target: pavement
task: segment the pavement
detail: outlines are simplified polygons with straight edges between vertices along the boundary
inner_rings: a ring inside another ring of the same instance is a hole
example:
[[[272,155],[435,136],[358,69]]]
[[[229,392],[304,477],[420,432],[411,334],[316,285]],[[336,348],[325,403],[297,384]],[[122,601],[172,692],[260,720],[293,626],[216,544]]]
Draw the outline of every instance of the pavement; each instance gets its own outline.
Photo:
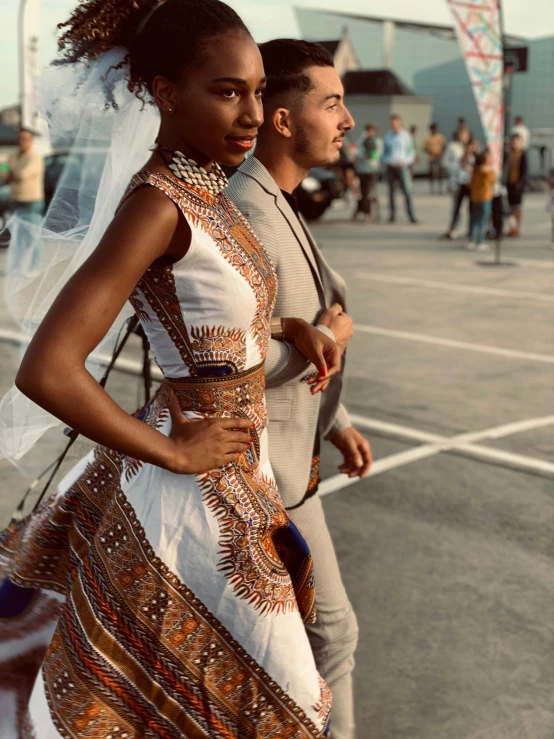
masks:
[[[439,242],[450,208],[448,196],[428,196],[424,183],[417,183],[416,205],[420,225],[408,225],[400,208],[397,224],[352,224],[346,207],[340,205],[312,227],[327,260],[345,277],[349,287],[349,311],[355,319],[356,333],[349,348],[346,403],[357,425],[370,438],[376,459],[371,477],[353,483],[337,473],[338,455],[329,444],[324,450],[321,494],[347,588],[359,619],[360,635],[355,678],[359,739],[552,739],[554,735],[554,411],[554,252],[551,247],[551,226],[542,195],[529,195],[525,204],[523,237],[503,245],[505,265],[491,266],[492,256],[465,251],[463,242]],[[14,328],[5,307],[0,308],[0,393],[11,385],[20,354],[7,333]],[[27,483],[7,462],[0,461],[5,493],[0,502],[0,518],[5,524]],[[130,411],[140,402],[138,380],[116,371],[107,385],[112,395]],[[137,341],[126,350],[127,358],[140,358]],[[79,442],[67,465],[89,446]],[[43,453],[46,464],[56,445],[49,441]]]

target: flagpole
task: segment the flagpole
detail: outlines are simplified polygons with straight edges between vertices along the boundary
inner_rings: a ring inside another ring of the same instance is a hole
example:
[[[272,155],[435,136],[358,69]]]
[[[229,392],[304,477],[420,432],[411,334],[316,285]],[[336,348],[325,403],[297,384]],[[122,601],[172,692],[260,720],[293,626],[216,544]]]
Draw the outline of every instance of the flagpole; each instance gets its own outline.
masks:
[[[27,0],[20,0],[18,20],[18,33],[19,37],[18,41],[19,51],[19,92],[20,118],[21,126],[24,127],[28,125],[26,118],[26,69],[27,63],[26,52],[25,16],[26,12]]]

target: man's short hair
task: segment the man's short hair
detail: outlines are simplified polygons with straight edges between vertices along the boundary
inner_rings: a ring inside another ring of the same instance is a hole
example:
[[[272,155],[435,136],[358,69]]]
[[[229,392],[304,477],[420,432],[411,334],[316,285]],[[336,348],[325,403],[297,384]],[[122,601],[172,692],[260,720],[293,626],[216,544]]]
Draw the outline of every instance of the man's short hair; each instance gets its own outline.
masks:
[[[267,84],[264,94],[264,107],[267,113],[268,107],[274,109],[281,105],[288,107],[295,97],[301,98],[313,89],[313,83],[306,71],[310,67],[314,66],[327,67],[335,67],[331,54],[318,43],[292,39],[276,39],[259,45],[267,80]]]
[[[26,133],[32,135],[30,136],[34,136],[35,135],[33,131],[30,129],[25,127],[21,127],[20,126],[18,134]]]
[[[511,140],[518,139],[522,141],[523,140],[521,135],[518,133],[513,133],[511,137]]]
[[[400,115],[396,114],[392,114],[390,118],[391,121],[396,120],[402,121],[400,120],[402,120]]]
[[[370,129],[374,129],[377,130],[377,126],[375,122],[371,121],[367,122],[365,128],[366,130]]]

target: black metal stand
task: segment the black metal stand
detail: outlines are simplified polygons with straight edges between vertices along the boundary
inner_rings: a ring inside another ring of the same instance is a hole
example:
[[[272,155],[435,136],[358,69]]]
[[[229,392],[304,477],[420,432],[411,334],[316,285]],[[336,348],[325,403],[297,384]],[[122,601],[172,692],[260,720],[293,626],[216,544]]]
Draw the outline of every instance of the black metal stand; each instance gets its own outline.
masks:
[[[109,376],[130,336],[134,333],[142,338],[143,354],[143,371],[145,403],[148,403],[151,397],[152,378],[149,352],[150,348],[145,334],[137,319],[135,315],[129,320],[123,337],[114,349],[110,362],[103,376],[99,382],[100,386],[104,388]],[[12,516],[10,525],[19,522],[24,516],[24,508],[28,497],[37,487],[43,478],[48,474],[48,479],[33,508],[33,512],[39,507],[69,451],[79,436],[79,432],[67,427],[64,432],[69,438],[69,442],[59,457],[46,468],[33,482],[27,490]]]

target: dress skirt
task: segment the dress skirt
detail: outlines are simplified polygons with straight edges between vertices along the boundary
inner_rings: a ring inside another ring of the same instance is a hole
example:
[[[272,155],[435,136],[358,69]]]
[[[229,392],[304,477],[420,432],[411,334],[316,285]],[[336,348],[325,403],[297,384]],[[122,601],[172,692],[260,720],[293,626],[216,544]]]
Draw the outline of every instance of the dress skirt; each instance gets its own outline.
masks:
[[[303,739],[327,736],[331,693],[317,672],[303,623],[315,619],[312,561],[302,536],[287,515],[275,486],[268,457],[262,365],[230,376],[165,380],[151,402],[135,415],[167,436],[171,426],[168,403],[173,388],[188,418],[242,415],[255,421],[253,445],[236,463],[198,475],[177,475],[99,446],[73,468],[52,498],[23,522],[13,522],[0,536],[0,550],[5,577],[0,594],[0,736],[4,739],[208,739]]]

